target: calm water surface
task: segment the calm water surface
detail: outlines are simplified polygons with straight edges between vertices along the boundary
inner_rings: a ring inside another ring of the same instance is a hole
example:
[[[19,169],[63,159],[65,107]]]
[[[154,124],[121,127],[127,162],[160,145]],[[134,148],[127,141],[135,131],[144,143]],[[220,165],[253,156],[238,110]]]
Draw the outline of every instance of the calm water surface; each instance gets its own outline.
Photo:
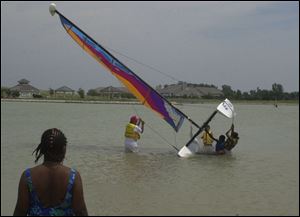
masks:
[[[1,215],[12,215],[16,203],[18,182],[22,171],[28,167],[34,166],[34,158],[31,154],[36,147],[44,130],[54,127],[60,128],[65,134],[68,140],[67,154],[64,164],[80,171],[83,180],[85,201],[90,215],[299,215],[299,105],[289,106],[280,105],[277,109],[270,105],[235,105],[236,113],[235,126],[240,135],[240,142],[229,156],[214,156],[200,155],[187,159],[178,158],[175,151],[165,140],[179,148],[188,140],[189,124],[185,122],[179,134],[175,135],[170,126],[149,110],[141,106],[121,105],[85,104],[6,102],[1,102]],[[146,122],[145,131],[141,138],[140,154],[123,153],[123,134],[130,115],[137,112]],[[177,106],[201,126],[217,106],[217,104],[201,104]],[[215,136],[224,133],[230,127],[231,121],[218,114],[210,124]]]

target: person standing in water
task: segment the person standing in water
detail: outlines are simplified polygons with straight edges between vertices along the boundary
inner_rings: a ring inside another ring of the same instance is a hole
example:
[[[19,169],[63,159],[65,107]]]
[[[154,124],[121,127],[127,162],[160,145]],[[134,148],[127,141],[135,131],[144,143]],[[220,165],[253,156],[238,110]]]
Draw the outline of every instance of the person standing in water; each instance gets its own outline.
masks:
[[[143,133],[144,129],[144,121],[139,117],[135,115],[134,115],[130,118],[130,122],[126,125],[125,134],[125,143],[124,141],[125,147],[125,152],[138,152],[138,142],[137,142],[140,138],[140,134]]]
[[[29,168],[24,171],[21,176],[18,189],[18,198],[14,212],[14,216],[23,215],[44,215],[49,216],[54,215],[58,215],[62,216],[67,215],[76,215],[87,216],[88,214],[84,199],[82,182],[81,177],[79,172],[62,164],[66,153],[67,140],[64,134],[59,129],[53,128],[45,131],[42,135],[41,142],[34,151],[36,159],[35,158],[35,163],[37,163],[40,157],[44,156],[44,162],[41,164],[32,168]]]

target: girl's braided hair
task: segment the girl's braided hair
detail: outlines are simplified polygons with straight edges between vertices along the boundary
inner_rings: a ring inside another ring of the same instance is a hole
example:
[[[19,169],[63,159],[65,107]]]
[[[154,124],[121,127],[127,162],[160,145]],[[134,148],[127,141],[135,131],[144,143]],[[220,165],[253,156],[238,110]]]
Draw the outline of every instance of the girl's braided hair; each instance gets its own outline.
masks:
[[[65,149],[67,144],[67,140],[64,134],[59,129],[55,128],[52,128],[47,130],[43,133],[41,138],[41,142],[38,146],[32,153],[33,155],[35,151],[35,163],[37,163],[39,159],[43,154],[47,159],[48,160],[56,162],[62,162],[65,156]]]

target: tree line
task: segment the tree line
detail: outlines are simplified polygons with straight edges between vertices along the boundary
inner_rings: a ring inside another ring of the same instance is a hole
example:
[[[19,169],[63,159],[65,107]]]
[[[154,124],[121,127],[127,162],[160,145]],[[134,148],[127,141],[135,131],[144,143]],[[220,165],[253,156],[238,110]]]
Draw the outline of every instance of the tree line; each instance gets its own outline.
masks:
[[[284,92],[284,89],[282,85],[277,83],[274,83],[271,90],[261,89],[257,86],[256,90],[251,90],[248,92],[243,92],[239,90],[234,91],[229,85],[222,85],[222,91],[224,95],[224,97],[232,99],[241,100],[299,100],[299,92],[293,92],[287,93],[289,92]]]
[[[261,89],[257,86],[256,90],[251,90],[248,92],[243,92],[239,90],[234,90],[228,85],[223,84],[221,90],[226,98],[237,100],[299,100],[299,92],[284,92],[284,89],[282,85],[275,82],[272,86],[271,90]],[[6,97],[12,97],[14,98],[19,97],[20,93],[17,91],[12,91],[8,88],[4,87],[1,87],[1,98]],[[101,94],[92,89],[86,93],[81,87],[77,92],[80,98],[85,98],[85,96],[100,96]],[[184,83],[191,87],[211,87],[218,88],[214,85],[208,84],[196,84]],[[131,98],[134,96],[125,92],[118,97],[125,98]],[[202,98],[208,99],[219,98],[211,95],[207,95]],[[49,94],[52,98],[54,94],[54,90],[50,88],[49,90]],[[33,95],[34,98],[43,98],[43,96],[39,95]],[[161,85],[156,88],[162,88]],[[177,84],[184,84],[181,82]],[[182,98],[187,98],[186,96]]]

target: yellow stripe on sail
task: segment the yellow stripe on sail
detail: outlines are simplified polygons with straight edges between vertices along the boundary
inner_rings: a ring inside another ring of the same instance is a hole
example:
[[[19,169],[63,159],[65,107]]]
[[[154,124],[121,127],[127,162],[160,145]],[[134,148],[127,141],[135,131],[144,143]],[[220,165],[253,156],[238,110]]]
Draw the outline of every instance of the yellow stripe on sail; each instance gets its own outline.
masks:
[[[142,102],[146,102],[143,104],[149,108],[151,108],[151,107],[146,100],[143,95],[141,95],[138,91],[132,84],[122,77],[114,73],[114,74],[128,89],[128,90]]]

